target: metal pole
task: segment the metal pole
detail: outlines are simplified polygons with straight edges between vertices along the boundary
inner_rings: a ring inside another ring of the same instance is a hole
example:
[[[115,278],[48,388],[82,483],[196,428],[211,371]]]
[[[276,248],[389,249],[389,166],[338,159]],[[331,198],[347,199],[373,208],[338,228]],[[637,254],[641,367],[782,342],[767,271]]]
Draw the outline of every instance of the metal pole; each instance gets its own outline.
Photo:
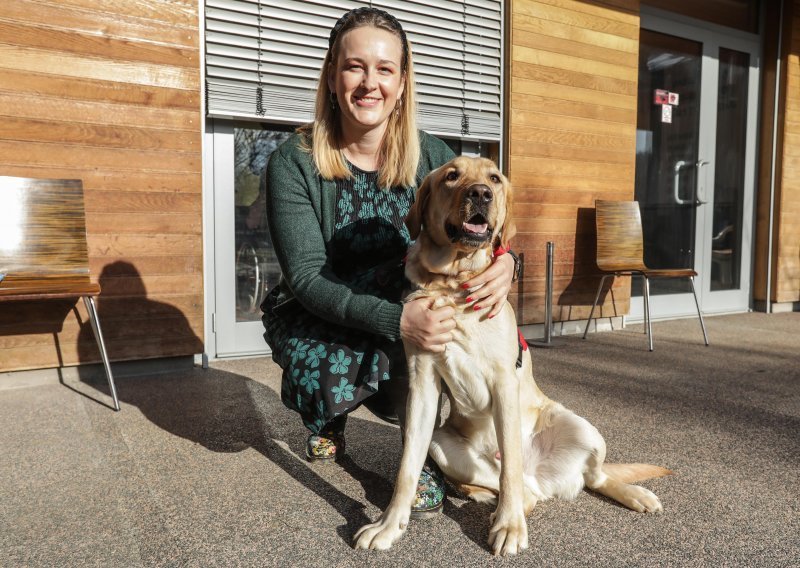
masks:
[[[553,347],[552,337],[553,303],[554,247],[554,242],[551,241],[546,244],[546,270],[545,309],[544,336],[542,340],[537,340],[528,342],[535,347]]]
[[[545,310],[545,326],[544,341],[549,344],[552,338],[552,305],[553,283],[553,264],[554,242],[547,242],[546,255],[546,287]]]

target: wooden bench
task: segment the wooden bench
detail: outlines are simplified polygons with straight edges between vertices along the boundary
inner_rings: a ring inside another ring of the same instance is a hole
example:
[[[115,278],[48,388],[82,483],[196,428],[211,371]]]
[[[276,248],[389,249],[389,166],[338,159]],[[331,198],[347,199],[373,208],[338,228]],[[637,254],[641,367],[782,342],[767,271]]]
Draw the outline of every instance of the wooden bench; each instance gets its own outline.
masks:
[[[102,334],[95,301],[101,290],[100,285],[90,282],[82,184],[81,180],[37,179],[0,176],[0,291],[0,303],[78,298],[82,298],[86,306],[93,331],[100,351],[115,409],[120,409],[117,393]]]

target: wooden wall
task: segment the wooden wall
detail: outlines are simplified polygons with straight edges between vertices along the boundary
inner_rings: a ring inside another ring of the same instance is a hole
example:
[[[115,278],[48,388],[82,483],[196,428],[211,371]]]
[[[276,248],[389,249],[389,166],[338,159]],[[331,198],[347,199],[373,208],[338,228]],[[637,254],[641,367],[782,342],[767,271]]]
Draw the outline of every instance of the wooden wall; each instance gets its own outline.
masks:
[[[769,255],[769,212],[772,150],[774,93],[780,0],[766,0],[765,26],[767,30],[764,51],[765,70],[762,83],[761,148],[755,238],[755,265],[753,296],[760,306],[767,300],[767,275],[770,270],[772,276],[769,296],[770,302],[790,304],[800,302],[800,1],[785,0],[781,76],[781,90],[778,109],[775,199],[772,235],[773,239],[771,265],[767,266]]]
[[[84,183],[91,276],[104,286],[98,308],[109,352],[114,360],[186,355],[201,352],[203,331],[201,201],[201,136],[198,4],[197,0],[5,0],[0,3],[0,175],[51,178],[79,178]],[[100,360],[82,304],[75,313],[70,304],[6,304],[0,308],[0,371],[48,367]]]
[[[789,0],[785,16],[790,24],[789,34],[784,39],[787,50],[785,81],[786,87],[785,112],[783,116],[783,133],[782,140],[780,182],[776,203],[773,286],[772,291],[774,303],[800,302],[800,1]]]
[[[595,263],[595,234],[593,210],[595,199],[633,199],[634,193],[636,116],[638,70],[639,0],[578,1],[574,0],[513,0],[510,4],[510,68],[507,161],[510,179],[515,188],[515,211],[519,233],[513,247],[525,256],[525,275],[511,301],[516,307],[520,324],[544,322],[544,285],[546,241],[555,242],[554,281],[554,320],[586,319],[599,281]],[[613,288],[618,316],[628,312],[630,286],[628,279],[618,279]],[[610,293],[605,299],[603,315],[614,315]]]

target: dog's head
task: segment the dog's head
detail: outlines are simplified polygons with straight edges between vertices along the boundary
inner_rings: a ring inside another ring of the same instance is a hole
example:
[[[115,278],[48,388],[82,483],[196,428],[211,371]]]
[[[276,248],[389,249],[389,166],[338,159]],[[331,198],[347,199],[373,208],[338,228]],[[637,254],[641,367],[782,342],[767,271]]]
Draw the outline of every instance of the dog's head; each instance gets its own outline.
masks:
[[[486,247],[508,246],[510,240],[516,232],[512,217],[512,189],[510,184],[492,161],[484,158],[474,158],[459,156],[429,174],[422,183],[417,193],[416,200],[405,221],[412,239],[416,239],[424,227],[426,234],[439,246],[451,246],[463,252],[470,252]]]

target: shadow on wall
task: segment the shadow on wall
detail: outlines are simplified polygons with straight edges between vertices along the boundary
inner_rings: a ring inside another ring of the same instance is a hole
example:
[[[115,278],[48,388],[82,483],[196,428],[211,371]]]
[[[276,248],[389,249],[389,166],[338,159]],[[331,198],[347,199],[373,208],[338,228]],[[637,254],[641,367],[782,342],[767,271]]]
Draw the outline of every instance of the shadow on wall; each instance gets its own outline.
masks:
[[[556,301],[558,308],[554,308],[554,321],[567,321],[575,319],[587,319],[602,276],[596,265],[596,230],[595,223],[596,217],[594,208],[578,208],[577,212],[574,254],[571,280]],[[598,301],[598,305],[602,306],[610,293],[612,298],[613,314],[603,313],[604,317],[621,315],[622,313],[608,281]],[[600,316],[596,309],[595,315]]]
[[[97,309],[107,350],[113,366],[114,361],[134,360],[193,355],[203,351],[203,342],[194,332],[183,312],[171,304],[148,299],[145,285],[137,268],[131,263],[120,261],[105,265],[98,279],[103,292],[97,299]],[[100,352],[88,318],[81,325],[77,345],[78,356],[80,364],[79,373],[81,380],[105,380],[104,374],[98,379],[98,369],[85,365],[101,361]]]

